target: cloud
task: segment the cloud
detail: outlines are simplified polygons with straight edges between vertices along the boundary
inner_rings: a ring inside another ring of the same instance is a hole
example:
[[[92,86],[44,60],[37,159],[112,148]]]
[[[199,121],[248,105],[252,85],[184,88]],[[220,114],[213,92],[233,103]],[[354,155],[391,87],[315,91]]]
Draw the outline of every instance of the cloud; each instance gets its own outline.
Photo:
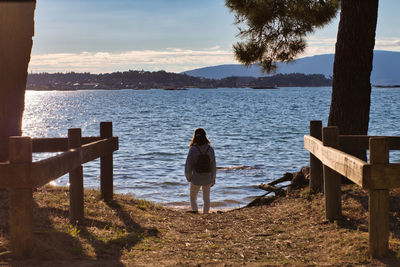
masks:
[[[218,45],[205,49],[208,50],[219,50],[221,47]]]
[[[381,50],[400,51],[400,39],[398,38],[392,38],[388,39],[379,39],[375,41],[375,49],[380,50]]]
[[[311,37],[307,39],[307,47],[305,51],[300,57],[313,56],[313,55],[334,53],[335,51],[335,47],[336,39],[334,38],[321,38]]]
[[[32,55],[29,70],[35,72],[66,72],[70,71],[81,72],[103,73],[108,72],[132,70],[147,70],[151,71],[164,70],[172,72],[181,72],[187,70],[209,66],[224,64],[237,64],[232,51],[223,50],[219,46],[215,46],[201,50],[193,50],[177,48],[167,48],[164,50],[139,50],[127,51],[119,53],[103,52],[60,53]],[[312,37],[307,40],[308,46],[303,54],[299,55],[299,58],[309,56],[320,54],[335,53],[336,38],[320,38]],[[377,39],[375,49],[381,50],[400,51],[400,38],[394,38],[390,39]]]
[[[164,50],[140,50],[127,51],[119,53],[101,52],[62,53],[32,55],[30,66],[30,70],[34,72],[61,72],[72,71],[83,72],[83,71],[96,73],[105,72],[110,72],[120,70],[136,69],[155,70],[163,69],[168,71],[179,72],[189,69],[220,64],[237,63],[234,59],[232,51],[226,51],[214,46],[214,49],[196,50],[188,50],[177,48],[168,48]]]
[[[320,54],[335,53],[336,38],[314,38],[316,37],[307,39],[308,45],[305,52],[300,57],[310,56]],[[400,38],[380,38],[375,40],[375,50],[400,51]]]

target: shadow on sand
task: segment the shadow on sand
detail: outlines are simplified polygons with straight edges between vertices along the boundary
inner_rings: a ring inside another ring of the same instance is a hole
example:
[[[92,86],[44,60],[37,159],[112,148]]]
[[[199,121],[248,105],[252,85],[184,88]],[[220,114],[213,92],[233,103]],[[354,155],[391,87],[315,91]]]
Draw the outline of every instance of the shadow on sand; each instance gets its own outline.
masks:
[[[116,226],[105,218],[96,219],[88,218],[80,225],[73,226],[69,222],[69,213],[67,209],[50,207],[40,207],[37,202],[34,202],[34,223],[33,227],[34,235],[34,249],[32,258],[23,261],[12,260],[10,250],[11,250],[9,242],[0,244],[0,266],[2,262],[12,266],[33,266],[47,264],[56,265],[60,266],[70,262],[73,266],[76,262],[97,266],[105,265],[110,266],[124,266],[121,262],[122,250],[129,250],[133,247],[149,237],[158,237],[159,231],[155,228],[149,228],[143,227],[132,219],[132,218],[117,201],[111,201],[104,206],[120,220],[119,226]],[[0,232],[4,240],[9,240],[9,233],[8,194],[5,190],[0,193]],[[106,232],[111,229],[112,236],[108,236]],[[90,256],[86,255],[87,250],[91,250]],[[65,206],[68,208],[68,202]]]

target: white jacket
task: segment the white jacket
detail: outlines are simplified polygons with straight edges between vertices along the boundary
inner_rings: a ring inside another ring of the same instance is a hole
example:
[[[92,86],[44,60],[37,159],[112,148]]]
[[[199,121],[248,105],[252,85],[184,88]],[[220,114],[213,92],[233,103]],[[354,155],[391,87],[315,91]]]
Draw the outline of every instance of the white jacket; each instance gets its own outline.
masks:
[[[215,158],[214,149],[210,146],[207,152],[210,159],[210,169],[211,169],[209,173],[198,173],[194,171],[194,164],[197,160],[200,153],[199,149],[194,145],[190,147],[187,157],[185,165],[185,174],[187,181],[192,183],[195,185],[204,185],[215,184],[216,174],[216,162]],[[199,147],[202,153],[203,153],[207,150],[208,144],[203,145]]]

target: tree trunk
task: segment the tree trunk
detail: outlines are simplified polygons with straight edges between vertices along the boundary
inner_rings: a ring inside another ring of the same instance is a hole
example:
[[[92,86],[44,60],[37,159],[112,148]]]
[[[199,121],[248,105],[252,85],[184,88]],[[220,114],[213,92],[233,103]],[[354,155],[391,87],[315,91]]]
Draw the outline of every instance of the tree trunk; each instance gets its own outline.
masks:
[[[21,136],[22,117],[24,108],[25,92],[28,66],[32,47],[32,39],[34,32],[34,13],[36,1],[33,0],[29,1],[1,1],[0,4],[0,162],[8,159],[8,136]]]
[[[328,125],[339,127],[340,134],[361,134],[366,135],[368,131],[369,116],[370,108],[370,96],[371,92],[370,75],[372,70],[373,52],[375,41],[375,35],[377,19],[378,4],[378,0],[342,0],[339,26],[336,45],[332,95]]]

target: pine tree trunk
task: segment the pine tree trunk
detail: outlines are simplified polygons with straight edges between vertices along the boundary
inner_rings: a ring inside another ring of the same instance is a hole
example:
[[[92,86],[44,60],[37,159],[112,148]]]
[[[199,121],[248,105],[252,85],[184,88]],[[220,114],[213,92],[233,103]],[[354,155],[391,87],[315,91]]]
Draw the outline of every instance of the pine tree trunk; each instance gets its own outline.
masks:
[[[332,97],[328,125],[334,126],[338,126],[341,134],[367,134],[368,129],[370,106],[370,96],[371,92],[370,75],[372,70],[373,52],[375,41],[375,35],[377,19],[378,4],[378,0],[341,0],[341,12],[336,47],[334,66]]]
[[[8,159],[8,136],[21,136],[22,117],[24,109],[24,101],[28,67],[32,46],[32,39],[34,32],[34,13],[36,1],[33,0],[29,1],[1,1],[0,4],[0,162]]]

